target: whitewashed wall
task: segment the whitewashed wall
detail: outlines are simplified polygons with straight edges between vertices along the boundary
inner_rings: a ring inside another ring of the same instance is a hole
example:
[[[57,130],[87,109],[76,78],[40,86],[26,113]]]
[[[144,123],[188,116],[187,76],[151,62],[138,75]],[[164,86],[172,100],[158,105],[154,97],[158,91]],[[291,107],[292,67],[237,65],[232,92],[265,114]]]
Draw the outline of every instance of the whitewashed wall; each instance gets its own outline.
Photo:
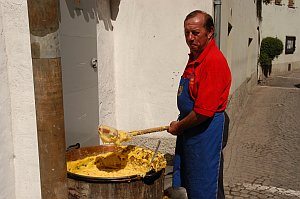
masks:
[[[11,103],[9,87],[8,80],[8,72],[7,65],[6,48],[2,20],[3,20],[2,13],[2,7],[0,7],[0,113],[1,117],[0,124],[0,138],[1,142],[0,147],[0,160],[2,164],[0,168],[0,176],[2,176],[2,182],[5,182],[0,184],[0,192],[1,198],[15,198],[14,172],[13,149],[13,142],[11,120]]]
[[[97,45],[98,67],[98,75],[99,111],[99,124],[104,124],[114,126],[116,126],[116,109],[115,105],[116,93],[115,75],[114,54],[114,35],[111,16],[111,10],[118,10],[118,5],[115,6],[110,3],[115,1],[106,0],[100,1],[96,0],[96,11],[98,16],[97,33]]]
[[[121,129],[130,130],[140,129],[163,125],[168,125],[171,120],[175,120],[178,114],[176,103],[176,94],[181,73],[182,73],[188,58],[189,51],[185,43],[183,25],[183,21],[186,15],[193,10],[200,9],[206,11],[211,14],[213,6],[211,1],[199,1],[193,0],[183,1],[175,0],[161,1],[157,0],[147,1],[121,1],[117,4],[110,5],[113,7],[111,15],[117,18],[111,21],[100,21],[98,28],[98,58],[100,62],[99,71],[100,90],[99,91],[100,99],[103,94],[103,88],[107,88],[105,93],[115,95],[110,97],[103,97],[110,101],[106,106],[100,103],[100,120],[113,125]],[[112,119],[106,120],[101,120],[101,113],[104,117]]]
[[[67,147],[76,143],[80,143],[81,146],[89,146],[98,144],[98,135],[97,131],[98,119],[98,82],[96,69],[91,67],[91,59],[97,57],[97,51],[96,24],[97,20],[95,14],[96,0],[90,0],[88,1],[83,1],[76,7],[76,1],[60,1],[60,46],[62,70],[63,96],[64,108],[65,138]]]
[[[282,5],[280,6],[273,3],[267,5],[263,4],[263,9],[262,32],[262,38],[269,37],[267,36],[275,37],[279,38],[283,43],[285,49],[285,44],[286,36],[296,36],[296,49],[294,54],[287,54],[286,55],[284,51],[279,57],[274,59],[272,69],[273,72],[278,71],[287,71],[288,68],[288,64],[292,64],[292,68],[300,68],[300,8],[300,0],[295,0],[295,8],[290,8],[286,5],[288,5],[288,0],[282,0]]]
[[[222,1],[221,42],[221,49],[226,57],[231,70],[232,76],[232,85],[230,93],[234,93],[245,81],[249,80],[252,75],[255,75],[256,79],[257,65],[257,60],[259,49],[258,42],[259,44],[258,32],[257,28],[259,25],[258,20],[256,16],[256,1],[242,0],[230,0],[228,1]],[[228,36],[228,23],[232,24],[232,30]],[[249,37],[253,39],[249,46],[248,43]]]
[[[24,199],[41,198],[40,189],[39,167],[38,154],[36,124],[34,98],[30,44],[28,18],[28,14],[26,1],[18,0],[2,0],[0,4],[0,95],[0,138],[1,142],[0,147],[0,159],[1,163],[0,172],[1,179],[0,188],[0,198],[9,199],[17,198]]]

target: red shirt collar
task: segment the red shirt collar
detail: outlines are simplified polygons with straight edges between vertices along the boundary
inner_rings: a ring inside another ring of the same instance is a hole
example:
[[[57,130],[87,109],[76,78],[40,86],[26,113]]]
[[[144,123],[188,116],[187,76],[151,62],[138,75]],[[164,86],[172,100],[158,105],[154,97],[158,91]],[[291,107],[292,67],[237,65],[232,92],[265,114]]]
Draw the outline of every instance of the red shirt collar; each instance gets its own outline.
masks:
[[[212,47],[213,46],[217,45],[215,44],[215,40],[213,38],[208,44],[201,54],[200,54],[196,60],[192,61],[191,60],[191,54],[189,54],[189,58],[188,65],[194,65],[196,66],[200,64],[204,59]]]
[[[191,54],[189,54],[189,59],[183,75],[184,78],[188,77],[193,74],[196,67],[200,65],[200,64],[205,58],[213,46],[216,46],[215,41],[213,38],[208,44],[207,46],[204,50],[198,57],[196,60],[192,61],[191,58]]]

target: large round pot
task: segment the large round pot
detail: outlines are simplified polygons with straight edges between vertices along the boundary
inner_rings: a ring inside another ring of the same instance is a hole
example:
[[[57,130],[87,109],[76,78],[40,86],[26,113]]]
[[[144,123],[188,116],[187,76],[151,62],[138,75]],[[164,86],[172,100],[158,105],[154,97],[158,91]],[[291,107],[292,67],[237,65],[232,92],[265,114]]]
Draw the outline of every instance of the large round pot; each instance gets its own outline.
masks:
[[[132,199],[136,198],[141,199],[159,199],[163,198],[164,174],[164,170],[156,172],[152,171],[147,173],[146,177],[141,177],[136,175],[132,176],[114,177],[108,177],[104,178],[100,177],[96,177],[84,176],[73,173],[67,172],[68,180],[69,199]],[[90,156],[97,155],[103,153],[116,151],[119,147],[112,145],[97,145],[99,146],[86,147],[75,149],[70,150],[66,152],[66,161],[72,161],[84,158]]]

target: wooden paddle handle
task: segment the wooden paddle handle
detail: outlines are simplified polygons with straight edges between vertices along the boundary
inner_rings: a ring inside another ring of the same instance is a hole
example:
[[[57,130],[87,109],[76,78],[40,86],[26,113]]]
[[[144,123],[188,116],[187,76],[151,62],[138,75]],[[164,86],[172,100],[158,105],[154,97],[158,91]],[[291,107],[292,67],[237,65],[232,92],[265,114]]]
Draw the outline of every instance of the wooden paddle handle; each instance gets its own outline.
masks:
[[[133,136],[146,134],[156,132],[164,131],[169,129],[169,126],[163,126],[159,127],[151,128],[147,129],[134,131],[127,132]]]

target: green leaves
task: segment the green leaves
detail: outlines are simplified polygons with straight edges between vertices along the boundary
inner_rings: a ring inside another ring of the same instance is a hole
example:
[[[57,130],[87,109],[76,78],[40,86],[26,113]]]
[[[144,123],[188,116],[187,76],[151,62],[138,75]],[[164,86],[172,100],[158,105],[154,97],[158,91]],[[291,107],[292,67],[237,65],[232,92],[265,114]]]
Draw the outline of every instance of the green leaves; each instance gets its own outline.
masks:
[[[262,52],[259,57],[259,62],[261,66],[271,66],[272,64],[272,60],[267,53]]]
[[[266,77],[269,75],[270,75],[272,66],[272,61],[274,58],[279,56],[283,51],[283,44],[281,40],[277,38],[269,37],[267,37],[262,40],[260,49],[260,53],[259,57],[258,62],[262,68],[263,72]]]
[[[271,3],[271,0],[263,0],[263,1],[266,5]]]
[[[261,45],[260,52],[261,54],[266,53],[272,60],[283,52],[283,44],[281,40],[277,38],[269,37],[267,37],[262,40]]]

